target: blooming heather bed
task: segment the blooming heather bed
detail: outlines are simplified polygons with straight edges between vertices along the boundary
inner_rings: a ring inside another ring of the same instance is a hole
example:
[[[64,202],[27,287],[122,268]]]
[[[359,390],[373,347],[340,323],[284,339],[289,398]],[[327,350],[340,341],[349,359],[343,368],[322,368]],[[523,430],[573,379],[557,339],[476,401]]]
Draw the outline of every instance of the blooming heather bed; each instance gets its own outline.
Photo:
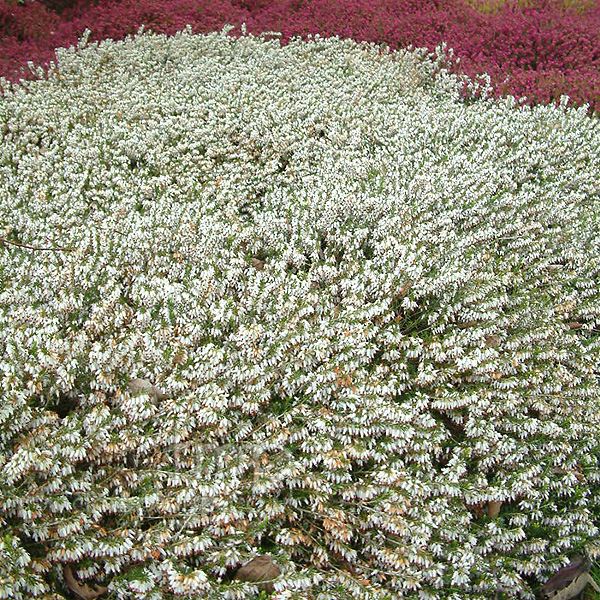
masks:
[[[109,598],[248,598],[256,586],[232,580],[234,569],[257,555],[271,554],[282,572],[275,583],[277,598],[528,598],[577,551],[599,556],[600,458],[599,380],[600,121],[563,107],[517,108],[515,100],[464,102],[461,79],[444,71],[444,53],[429,57],[331,38],[280,44],[251,37],[231,38],[225,29],[217,35],[148,36],[61,51],[48,79],[12,87],[5,81],[0,107],[0,332],[0,596],[5,598],[66,597],[71,585],[108,586]]]
[[[282,32],[282,45],[292,37],[319,33],[322,37],[337,36],[361,41],[385,43],[391,48],[426,47],[431,51],[444,42],[456,52],[454,70],[473,77],[481,73],[489,74],[496,96],[510,94],[532,105],[540,103],[555,104],[565,94],[570,97],[571,105],[580,106],[587,103],[591,114],[600,115],[600,0],[429,0],[104,0],[97,2],[86,0],[24,0],[21,7],[12,0],[0,1],[0,74],[14,80],[32,75],[26,66],[28,60],[42,65],[54,58],[54,48],[73,45],[86,28],[91,29],[91,40],[120,39],[136,32],[141,25],[158,33],[172,34],[190,24],[195,34],[220,30],[226,24],[236,25],[229,35],[239,36],[242,23],[255,35],[268,31]]]

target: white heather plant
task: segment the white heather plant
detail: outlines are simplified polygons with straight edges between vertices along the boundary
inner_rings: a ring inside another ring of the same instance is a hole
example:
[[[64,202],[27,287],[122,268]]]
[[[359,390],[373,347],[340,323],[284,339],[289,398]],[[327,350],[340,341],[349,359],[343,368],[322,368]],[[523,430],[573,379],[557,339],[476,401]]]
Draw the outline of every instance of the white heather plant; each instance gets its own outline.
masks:
[[[443,47],[436,57],[334,39],[295,40],[283,48],[276,39],[232,38],[227,29],[207,36],[141,34],[131,39],[58,51],[58,63],[46,78],[12,87],[4,79],[0,110],[0,375],[0,598],[74,598],[65,575],[110,599],[250,598],[258,586],[231,579],[236,568],[258,555],[269,554],[281,569],[274,591],[279,599],[452,599],[529,598],[577,552],[598,558],[600,501],[599,331],[600,327],[600,125],[581,108],[519,108],[515,99],[465,102],[458,93],[464,82],[446,72]]]

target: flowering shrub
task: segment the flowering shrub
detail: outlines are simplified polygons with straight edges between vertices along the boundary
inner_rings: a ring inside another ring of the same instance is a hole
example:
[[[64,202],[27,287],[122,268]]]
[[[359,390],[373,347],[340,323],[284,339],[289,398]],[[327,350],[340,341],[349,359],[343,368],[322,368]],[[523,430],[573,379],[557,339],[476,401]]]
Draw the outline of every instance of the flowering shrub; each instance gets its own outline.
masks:
[[[114,598],[248,598],[257,584],[232,580],[232,570],[259,554],[270,553],[281,572],[274,585],[278,598],[421,598],[528,598],[577,551],[598,557],[600,494],[599,338],[600,320],[598,212],[600,128],[582,109],[517,107],[514,100],[465,102],[459,94],[465,80],[444,70],[444,54],[396,52],[334,38],[289,43],[230,37],[225,29],[217,35],[144,36],[61,51],[47,78],[12,87],[5,81],[0,107],[0,233],[0,596],[6,598],[64,598],[75,585]]]
[[[557,1],[543,0],[520,7],[510,3],[495,14],[484,14],[465,3],[456,1],[440,3],[405,0],[351,0],[333,3],[328,0],[316,0],[300,3],[296,0],[279,0],[261,11],[253,13],[248,25],[249,30],[257,33],[268,30],[282,31],[284,41],[295,35],[318,33],[386,43],[393,49],[410,45],[432,49],[443,42],[453,49],[461,63],[454,68],[472,77],[479,73],[489,73],[497,95],[509,93],[518,97],[527,96],[529,103],[558,101],[565,93],[578,104],[589,103],[593,111],[600,111],[600,96],[597,92],[600,82],[600,4],[591,5],[582,13],[573,7],[567,9]]]
[[[219,29],[227,22],[237,26],[232,35],[240,35],[239,25],[247,23],[248,31],[257,34],[268,31],[283,32],[281,40],[284,45],[292,36],[314,34],[386,43],[393,49],[407,46],[434,48],[445,41],[462,61],[452,69],[472,76],[488,72],[497,95],[511,94],[519,98],[527,95],[529,104],[557,102],[566,93],[577,106],[588,102],[591,111],[600,111],[600,4],[595,0],[535,0],[519,1],[446,0],[442,3],[431,0],[257,0],[143,0],[106,1],[101,3],[81,2],[63,12],[60,27],[36,15],[42,8],[38,1],[16,11],[4,1],[3,12],[10,11],[17,23],[4,30],[3,50],[0,54],[0,72],[12,78],[29,75],[20,69],[26,60],[46,63],[53,58],[54,48],[73,44],[87,27],[92,31],[91,40],[120,39],[135,32],[143,24],[157,32],[173,33],[191,24],[194,32],[207,32]],[[37,29],[24,41],[13,33],[28,26],[35,22]],[[2,35],[2,19],[0,14],[0,39]]]
[[[38,11],[52,12],[36,1],[19,8],[0,0],[0,74],[12,80],[32,77],[31,73],[23,66],[29,61],[44,65],[55,59],[55,48],[72,46],[87,28],[91,31],[90,39],[98,41],[108,39],[120,40],[137,32],[141,24],[159,33],[173,34],[191,24],[194,32],[205,33],[221,29],[226,22],[242,23],[248,19],[248,12],[231,4],[230,0],[134,0],[103,0],[98,4],[88,2],[75,4],[71,9],[67,8],[61,15],[57,26],[38,17]],[[37,34],[26,39],[16,33],[24,20],[28,23],[37,23]]]
[[[41,3],[33,3],[27,6],[21,5],[14,3],[4,2],[0,4],[0,32],[5,36],[14,38],[19,41],[38,41],[47,34],[47,31],[57,27],[59,21],[59,17]]]

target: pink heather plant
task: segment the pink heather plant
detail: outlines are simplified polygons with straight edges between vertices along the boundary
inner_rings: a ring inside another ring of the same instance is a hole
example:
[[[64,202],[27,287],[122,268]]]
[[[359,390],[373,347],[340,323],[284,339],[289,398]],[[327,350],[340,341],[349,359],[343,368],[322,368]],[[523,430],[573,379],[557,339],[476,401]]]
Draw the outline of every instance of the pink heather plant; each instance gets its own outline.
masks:
[[[533,8],[506,7],[496,14],[485,15],[484,22],[475,18],[456,24],[446,35],[446,40],[461,60],[461,70],[471,75],[485,71],[489,74],[498,95],[510,93],[517,97],[528,96],[529,103],[557,101],[562,94],[567,94],[575,104],[590,103],[592,110],[600,111],[600,3],[580,14],[574,9],[569,10],[550,0],[540,0]]]
[[[28,59],[43,64],[53,59],[54,47],[73,45],[87,27],[91,30],[91,41],[106,38],[120,39],[137,31],[141,24],[158,32],[171,34],[191,23],[194,32],[214,31],[229,23],[236,26],[230,35],[240,35],[240,25],[246,21],[248,31],[257,34],[267,31],[280,31],[282,45],[292,37],[318,34],[387,44],[392,49],[409,46],[433,48],[445,41],[461,62],[452,68],[470,74],[489,73],[496,95],[512,94],[519,98],[527,95],[529,103],[558,101],[561,95],[568,94],[574,104],[589,103],[592,111],[600,112],[600,2],[573,4],[568,8],[559,0],[537,0],[521,6],[512,0],[497,12],[478,11],[465,0],[288,0],[136,0],[106,1],[99,5],[80,1],[70,9],[66,0],[61,1],[67,8],[59,17],[37,1],[22,7],[0,0],[0,73],[10,79],[31,75],[20,71]]]
[[[49,45],[48,37],[58,26],[60,22],[60,17],[39,2],[32,3],[22,6],[7,0],[0,0],[0,75],[10,76],[18,67],[23,65],[26,60],[37,60],[40,55],[40,49]]]

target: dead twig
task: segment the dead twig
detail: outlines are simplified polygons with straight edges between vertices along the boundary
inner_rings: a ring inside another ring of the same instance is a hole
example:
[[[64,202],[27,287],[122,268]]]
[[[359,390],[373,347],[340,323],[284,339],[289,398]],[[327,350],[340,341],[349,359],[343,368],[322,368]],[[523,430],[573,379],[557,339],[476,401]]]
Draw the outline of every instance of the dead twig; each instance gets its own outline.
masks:
[[[54,247],[38,247],[30,245],[12,241],[2,237],[0,237],[0,242],[19,247],[33,250],[44,251],[74,251],[74,248],[65,248],[56,246]]]

